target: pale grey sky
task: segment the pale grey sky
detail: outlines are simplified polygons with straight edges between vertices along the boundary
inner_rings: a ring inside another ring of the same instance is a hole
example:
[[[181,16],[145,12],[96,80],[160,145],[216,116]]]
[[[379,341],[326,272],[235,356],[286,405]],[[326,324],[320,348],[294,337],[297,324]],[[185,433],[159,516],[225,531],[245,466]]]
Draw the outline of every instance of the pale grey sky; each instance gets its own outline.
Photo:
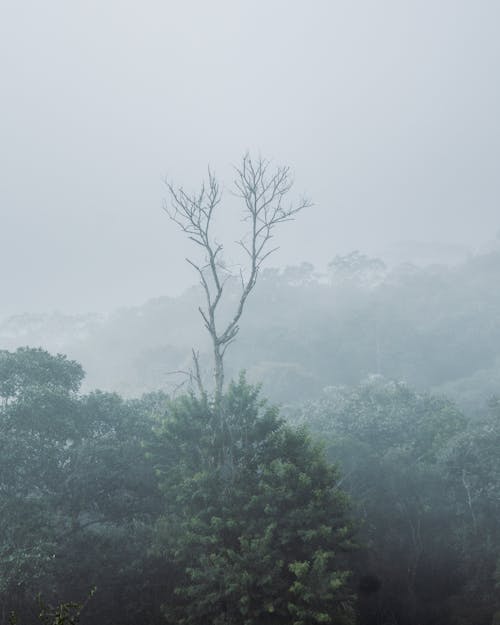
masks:
[[[296,192],[306,191],[316,205],[281,234],[282,248],[270,264],[297,263],[305,259],[324,266],[335,254],[357,249],[376,252],[394,241],[410,239],[477,245],[500,230],[500,37],[500,3],[495,0],[157,0],[0,0],[0,274],[2,286],[0,313],[49,310],[107,310],[178,290],[196,280],[183,260],[189,250],[161,209],[166,174],[188,187],[196,187],[209,161],[223,179],[231,180],[231,167],[247,149],[292,166],[296,174]],[[235,210],[231,197],[226,210]]]

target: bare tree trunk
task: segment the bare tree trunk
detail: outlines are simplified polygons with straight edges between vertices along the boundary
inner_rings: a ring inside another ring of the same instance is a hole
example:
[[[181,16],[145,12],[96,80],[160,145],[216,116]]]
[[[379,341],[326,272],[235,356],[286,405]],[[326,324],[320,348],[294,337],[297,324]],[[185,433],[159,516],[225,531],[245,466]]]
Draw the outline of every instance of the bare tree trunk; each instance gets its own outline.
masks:
[[[214,375],[215,389],[214,393],[215,397],[215,403],[218,410],[220,410],[221,401],[223,393],[224,381],[224,375],[223,356],[221,352],[220,348],[216,342],[214,342]]]

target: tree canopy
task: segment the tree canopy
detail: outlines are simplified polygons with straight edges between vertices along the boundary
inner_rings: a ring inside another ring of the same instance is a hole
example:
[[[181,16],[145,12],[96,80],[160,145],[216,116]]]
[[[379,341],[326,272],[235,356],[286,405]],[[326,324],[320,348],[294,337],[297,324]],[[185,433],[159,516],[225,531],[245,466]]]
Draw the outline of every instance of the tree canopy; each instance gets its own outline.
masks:
[[[168,622],[195,625],[207,622],[254,625],[261,623],[278,624],[353,623],[352,590],[349,586],[349,566],[346,554],[352,551],[352,525],[349,520],[347,499],[340,488],[338,471],[325,460],[322,451],[303,430],[295,430],[286,425],[275,410],[259,400],[258,391],[241,379],[232,383],[224,397],[225,430],[212,426],[219,423],[212,407],[202,398],[187,395],[170,404],[158,427],[153,456],[160,473],[160,485],[165,495],[165,512],[158,522],[157,548],[177,567],[178,572],[172,584],[171,598],[164,604]]]

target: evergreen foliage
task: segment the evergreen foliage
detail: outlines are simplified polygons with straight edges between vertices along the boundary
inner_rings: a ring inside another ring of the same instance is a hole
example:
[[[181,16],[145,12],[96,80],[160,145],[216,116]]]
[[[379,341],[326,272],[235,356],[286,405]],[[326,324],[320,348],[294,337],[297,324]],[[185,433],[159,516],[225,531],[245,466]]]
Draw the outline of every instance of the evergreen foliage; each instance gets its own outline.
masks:
[[[76,362],[36,349],[23,348],[17,352],[0,352],[0,625],[7,625],[12,610],[21,625],[39,625],[38,592],[60,610],[46,611],[46,618],[70,619],[70,598],[85,596],[93,584],[99,588],[80,616],[82,625],[156,625],[172,623],[282,624],[343,623],[365,625],[491,625],[498,616],[499,542],[500,425],[498,400],[492,400],[479,417],[467,418],[446,398],[416,391],[407,385],[376,376],[356,387],[331,387],[315,400],[288,410],[287,421],[242,378],[229,387],[217,409],[207,396],[184,395],[172,400],[160,392],[129,401],[108,393],[78,394],[83,371]],[[353,550],[353,526],[359,548]]]
[[[347,500],[338,486],[339,472],[326,462],[322,451],[303,430],[291,429],[279,416],[277,410],[260,401],[257,388],[247,385],[243,377],[236,383],[232,383],[223,398],[224,428],[218,428],[218,412],[203,398],[185,396],[171,403],[159,425],[153,456],[160,472],[160,485],[165,495],[166,509],[157,524],[157,549],[176,566],[177,573],[171,587],[171,597],[164,603],[167,622],[188,625],[207,623],[245,625],[293,623],[298,624],[352,622],[352,593],[349,588],[346,555],[353,547]]]

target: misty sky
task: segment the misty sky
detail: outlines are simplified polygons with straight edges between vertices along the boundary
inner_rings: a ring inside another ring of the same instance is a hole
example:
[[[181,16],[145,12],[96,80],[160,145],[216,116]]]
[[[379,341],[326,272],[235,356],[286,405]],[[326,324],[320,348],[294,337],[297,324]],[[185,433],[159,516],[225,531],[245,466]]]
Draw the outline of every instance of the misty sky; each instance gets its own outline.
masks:
[[[500,230],[500,161],[500,3],[496,0],[210,0],[155,1],[101,0],[0,0],[0,220],[0,259],[2,290],[0,315],[13,312],[106,310],[178,291],[196,280],[183,259],[190,251],[161,209],[166,175],[194,190],[210,162],[222,179],[231,181],[231,167],[247,149],[291,166],[296,174],[296,192],[307,192],[316,205],[279,235],[282,248],[270,264],[296,263],[307,259],[322,267],[336,254],[356,249],[376,253],[394,241],[411,239],[477,246]],[[235,199],[228,195],[227,211],[236,211]]]

